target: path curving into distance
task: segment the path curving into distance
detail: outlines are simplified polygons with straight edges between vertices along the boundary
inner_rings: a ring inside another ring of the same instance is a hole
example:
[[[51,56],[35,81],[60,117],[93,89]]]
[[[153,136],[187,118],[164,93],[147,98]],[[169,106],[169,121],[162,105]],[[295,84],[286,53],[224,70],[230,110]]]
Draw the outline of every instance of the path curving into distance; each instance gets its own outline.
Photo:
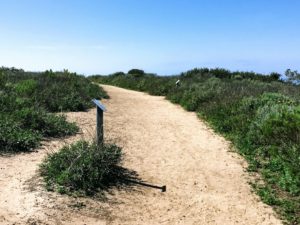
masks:
[[[151,183],[167,185],[167,192],[163,193],[153,190],[143,188],[142,193],[134,193],[130,195],[122,195],[124,203],[117,206],[113,212],[117,217],[117,223],[124,224],[280,224],[270,207],[262,203],[256,195],[252,193],[245,170],[245,161],[235,153],[230,152],[230,146],[228,142],[208,128],[194,113],[186,111],[179,106],[173,104],[161,97],[157,97],[142,93],[109,86],[103,86],[112,98],[107,103],[108,112],[106,118],[109,130],[123,141],[124,150],[126,154],[125,163],[127,167],[135,170],[140,174],[141,178]]]
[[[114,141],[124,149],[124,166],[137,172],[141,179],[151,184],[168,186],[166,192],[136,185],[132,190],[114,190],[108,201],[104,202],[85,198],[73,198],[45,191],[41,185],[41,181],[37,174],[38,165],[47,152],[57,150],[63,143],[75,141],[81,137],[90,138],[94,132],[95,120],[95,109],[88,112],[71,113],[67,114],[69,120],[77,122],[82,129],[82,134],[63,140],[52,140],[36,153],[18,155],[13,157],[0,157],[0,224],[70,224],[74,225],[85,224],[152,224],[249,224],[253,225],[282,224],[270,207],[262,203],[256,195],[251,192],[248,175],[245,171],[246,163],[239,155],[230,151],[230,144],[223,138],[216,134],[192,112],[188,112],[161,97],[152,96],[139,92],[103,85],[111,98],[103,101],[108,111],[104,115],[105,137]]]

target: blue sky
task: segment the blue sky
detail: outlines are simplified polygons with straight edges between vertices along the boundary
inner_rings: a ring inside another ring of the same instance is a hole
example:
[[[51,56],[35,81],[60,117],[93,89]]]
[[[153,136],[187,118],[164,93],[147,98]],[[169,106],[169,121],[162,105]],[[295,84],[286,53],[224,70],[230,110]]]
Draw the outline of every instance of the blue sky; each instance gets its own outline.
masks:
[[[49,69],[59,70],[66,69],[85,74],[106,74],[118,71],[127,71],[132,68],[140,68],[146,71],[165,75],[170,74],[176,74],[195,67],[221,67],[233,70],[243,70],[267,73],[274,71],[282,73],[288,68],[300,71],[300,0],[144,0],[0,0],[0,65],[38,71]]]

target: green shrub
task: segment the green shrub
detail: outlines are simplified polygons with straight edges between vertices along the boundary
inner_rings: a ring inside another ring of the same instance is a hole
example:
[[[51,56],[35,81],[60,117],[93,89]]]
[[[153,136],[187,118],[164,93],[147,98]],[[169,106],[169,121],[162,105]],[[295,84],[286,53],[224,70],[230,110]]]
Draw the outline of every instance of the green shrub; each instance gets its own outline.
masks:
[[[48,137],[60,137],[68,135],[74,134],[80,130],[75,123],[71,123],[66,121],[66,117],[63,115],[56,115],[48,113],[44,110],[31,108],[23,108],[13,114],[14,118],[20,121],[21,128],[27,129],[31,129],[40,132],[43,136]]]
[[[1,70],[0,72],[0,88],[3,88],[4,87],[6,82],[6,78],[3,72]]]
[[[30,79],[28,80],[24,80],[19,82],[15,85],[15,89],[18,95],[25,96],[29,96],[33,94],[36,90],[37,86],[38,85],[36,80]]]
[[[116,72],[110,75],[116,77],[121,76],[125,76],[126,74],[124,72],[120,71],[121,72]]]
[[[6,115],[0,114],[0,152],[9,152],[28,151],[39,146],[39,143],[41,139],[41,135],[37,132],[30,129],[23,129],[21,128],[19,123],[12,118]]]
[[[107,95],[99,85],[94,84],[84,77],[71,73],[67,72],[59,73],[54,73],[50,71],[45,72],[38,77],[39,86],[37,91],[38,93],[35,97],[37,102],[48,110],[52,112],[69,111],[84,111],[92,107],[91,99],[97,98],[95,99],[107,98]]]
[[[146,73],[142,70],[138,69],[132,69],[128,71],[128,74],[133,75],[135,77],[141,77]]]
[[[45,180],[48,189],[58,191],[62,193],[81,192],[85,194],[94,194],[95,192],[104,190],[118,179],[120,175],[119,173],[118,166],[122,158],[121,148],[112,144],[106,144],[97,146],[95,143],[89,143],[85,141],[78,141],[78,142],[68,146],[63,147],[59,152],[51,154],[47,157],[41,165],[41,173]]]
[[[257,111],[256,116],[253,122],[249,128],[248,136],[250,141],[254,144],[258,145],[287,145],[291,143],[299,143],[300,139],[300,112],[299,107],[285,105],[283,104],[276,104],[274,105],[267,105],[260,107]]]
[[[64,136],[76,134],[79,130],[78,126],[74,123],[67,122],[65,115],[59,115],[47,114],[49,115],[44,115],[44,121],[43,121],[45,125],[41,130],[44,136],[49,137],[62,137]]]
[[[0,139],[1,147],[0,151],[10,152],[29,151],[38,146],[43,137],[61,137],[74,134],[79,130],[75,123],[71,123],[67,122],[65,116],[61,115],[57,116],[58,115],[51,114],[39,109],[36,110],[32,108],[24,108],[11,113],[0,113]]]

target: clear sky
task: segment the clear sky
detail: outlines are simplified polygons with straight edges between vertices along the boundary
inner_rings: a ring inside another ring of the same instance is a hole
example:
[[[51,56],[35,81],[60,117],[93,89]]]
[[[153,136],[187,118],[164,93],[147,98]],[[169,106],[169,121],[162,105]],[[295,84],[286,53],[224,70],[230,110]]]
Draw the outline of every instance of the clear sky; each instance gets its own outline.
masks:
[[[288,68],[300,71],[300,0],[294,0],[120,0],[0,0],[0,65],[36,71],[49,69],[60,70],[65,68],[75,72],[86,74],[105,74],[121,71],[127,72],[130,68],[140,68],[146,71],[165,75],[170,74],[176,74],[195,67],[221,67],[233,70],[243,70],[267,73],[274,71],[282,73]]]

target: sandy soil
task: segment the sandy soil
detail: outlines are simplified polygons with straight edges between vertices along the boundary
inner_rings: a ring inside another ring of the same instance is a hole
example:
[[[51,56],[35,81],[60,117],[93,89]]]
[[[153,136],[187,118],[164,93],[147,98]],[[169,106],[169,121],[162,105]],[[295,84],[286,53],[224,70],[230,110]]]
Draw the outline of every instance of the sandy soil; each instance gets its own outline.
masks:
[[[81,138],[91,139],[94,133],[95,121],[95,109],[88,112],[71,113],[67,114],[69,121],[76,121],[82,130],[81,134],[62,140],[56,139],[45,141],[43,146],[34,153],[0,157],[0,224],[50,224],[92,225],[97,224],[234,224],[281,224],[272,209],[261,202],[256,195],[251,192],[248,175],[245,171],[246,163],[240,156],[230,150],[230,144],[221,137],[217,135],[196,117],[194,113],[187,112],[178,106],[171,104],[162,97],[155,97],[142,93],[131,91],[109,86],[103,86],[112,98],[104,101],[108,110],[105,114],[105,138],[115,141],[118,145],[122,146],[125,154],[124,161],[124,166],[137,172],[142,180],[152,184],[167,186],[167,192],[161,192],[155,189],[139,186],[129,190],[114,190],[105,202],[86,198],[76,198],[45,191],[38,173],[38,166],[46,154],[57,150],[63,145]]]

